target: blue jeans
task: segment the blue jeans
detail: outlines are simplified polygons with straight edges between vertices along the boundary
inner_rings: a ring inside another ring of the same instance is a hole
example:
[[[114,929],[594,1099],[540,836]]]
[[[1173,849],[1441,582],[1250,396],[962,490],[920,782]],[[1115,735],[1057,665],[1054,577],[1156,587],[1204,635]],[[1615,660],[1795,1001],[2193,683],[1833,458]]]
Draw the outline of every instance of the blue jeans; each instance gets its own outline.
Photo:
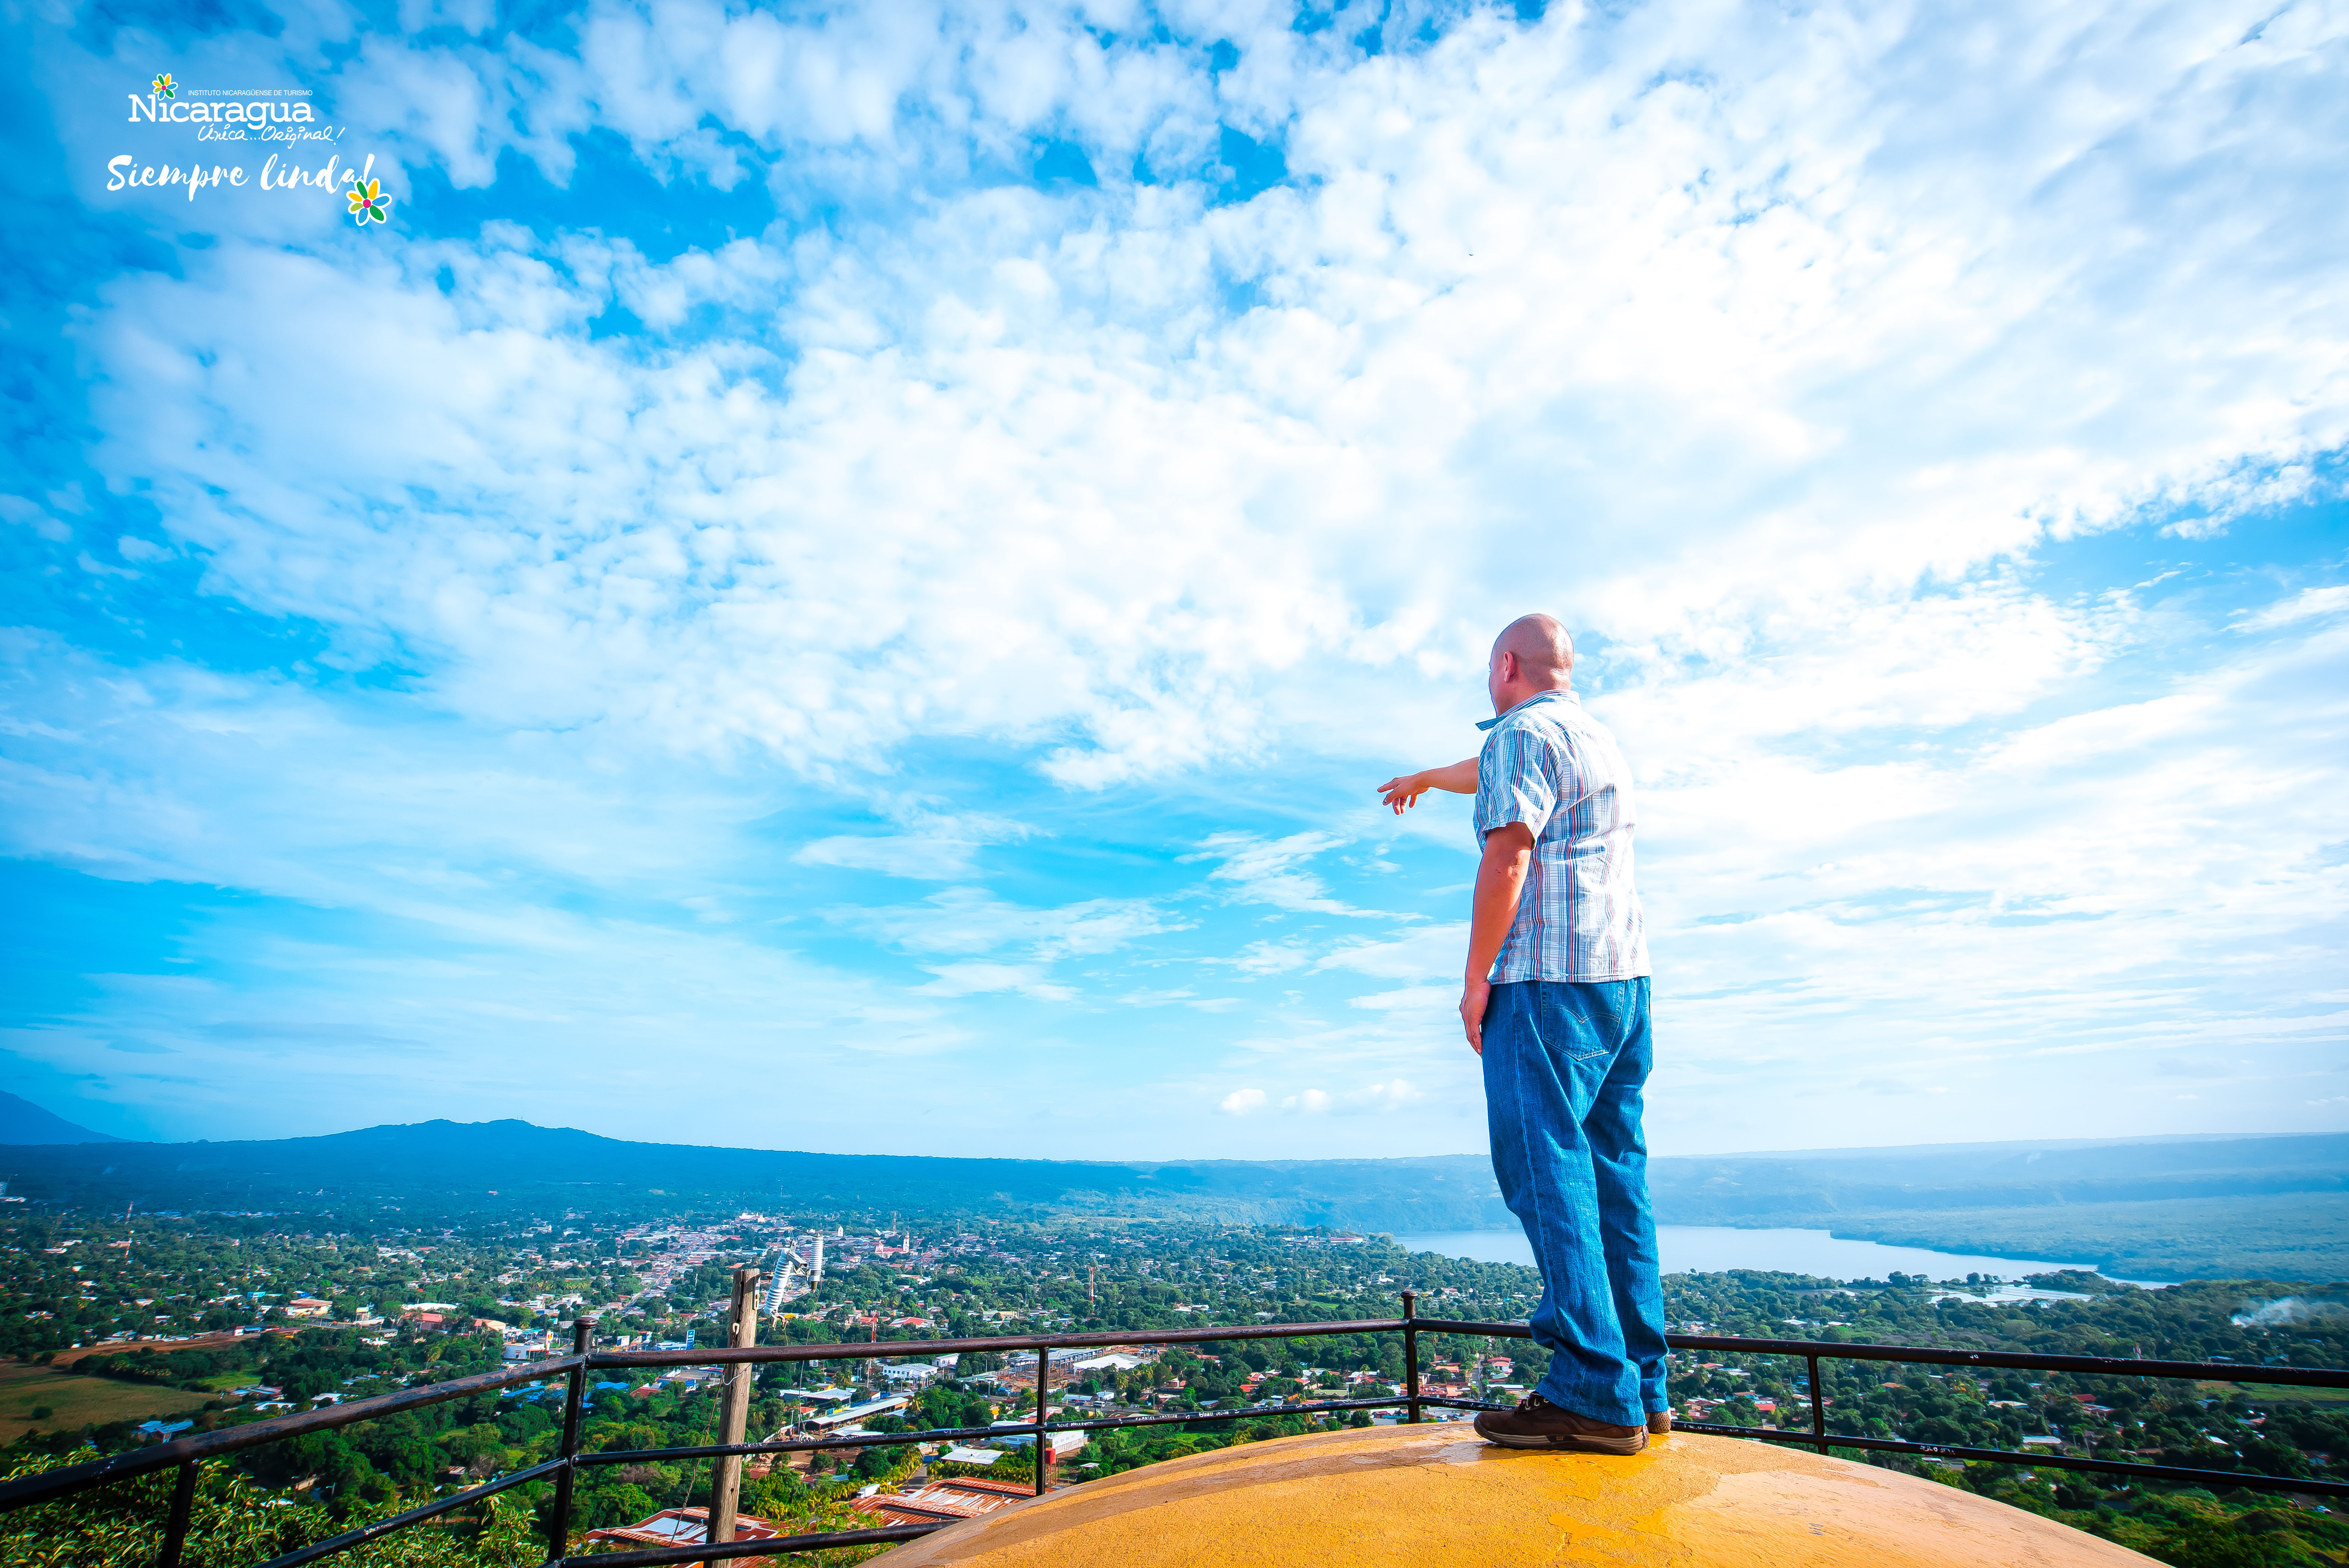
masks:
[[[1641,1425],[1650,1412],[1666,1410],[1664,1325],[1658,1251],[1648,1189],[1640,1108],[1651,1061],[1648,979],[1603,982],[1522,981],[1494,985],[1484,1022],[1482,1058],[1494,1164],[1504,1199],[1524,1226],[1542,1276],[1543,1293],[1529,1323],[1534,1340],[1550,1353],[1548,1371],[1536,1390],[1555,1406],[1622,1427]]]

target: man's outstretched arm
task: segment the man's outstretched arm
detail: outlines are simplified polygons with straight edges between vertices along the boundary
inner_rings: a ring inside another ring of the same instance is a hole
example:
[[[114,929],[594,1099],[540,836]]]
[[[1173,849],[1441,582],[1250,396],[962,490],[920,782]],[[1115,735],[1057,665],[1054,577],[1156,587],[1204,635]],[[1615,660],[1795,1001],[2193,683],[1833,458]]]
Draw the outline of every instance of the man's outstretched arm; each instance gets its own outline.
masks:
[[[1379,786],[1381,801],[1398,815],[1413,805],[1430,788],[1473,795],[1478,789],[1479,758],[1472,757],[1456,763],[1398,776]]]
[[[1473,898],[1471,929],[1460,1012],[1467,1042],[1481,1057],[1483,1021],[1492,988],[1487,979],[1514,922],[1528,870],[1535,839],[1533,830],[1524,822],[1509,822],[1486,833]]]

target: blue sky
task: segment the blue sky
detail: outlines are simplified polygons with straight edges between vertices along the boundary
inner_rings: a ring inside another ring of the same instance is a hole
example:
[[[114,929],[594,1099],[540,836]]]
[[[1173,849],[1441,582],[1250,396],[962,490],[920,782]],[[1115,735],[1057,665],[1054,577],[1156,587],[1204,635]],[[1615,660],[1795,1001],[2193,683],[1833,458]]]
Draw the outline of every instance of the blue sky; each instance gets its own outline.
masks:
[[[1408,1154],[1481,1148],[1481,1097],[1452,1018],[1472,848],[1462,801],[1381,815],[1378,780],[1473,751],[1491,632],[1538,607],[1577,629],[1582,690],[1634,761],[1661,1036],[1650,1131],[1661,1152],[2349,1127],[2343,912],[2349,886],[2349,221],[2339,200],[2349,26],[2322,5],[1824,6],[719,5],[236,5],[20,8],[6,20],[5,474],[0,474],[0,888],[6,1081],[61,1114],[131,1137],[273,1137],[425,1117],[520,1116],[625,1137],[825,1149],[1095,1158]],[[185,104],[304,92],[333,142],[238,143],[125,117],[161,70]],[[356,227],[335,191],[259,189],[265,157],[314,168],[326,151],[382,181],[391,221]],[[246,169],[245,184],[105,187],[116,160]]]

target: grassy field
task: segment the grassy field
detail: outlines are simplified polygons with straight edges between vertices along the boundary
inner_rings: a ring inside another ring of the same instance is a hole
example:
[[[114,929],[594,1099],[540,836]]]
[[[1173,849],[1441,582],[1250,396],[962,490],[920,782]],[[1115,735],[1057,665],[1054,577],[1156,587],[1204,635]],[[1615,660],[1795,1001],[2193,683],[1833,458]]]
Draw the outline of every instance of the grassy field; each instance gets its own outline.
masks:
[[[46,1367],[0,1365],[0,1444],[12,1442],[29,1430],[76,1429],[87,1424],[186,1415],[206,1402],[203,1395],[161,1386],[59,1373]],[[31,1416],[35,1407],[48,1406],[54,1414],[36,1420]]]
[[[251,1348],[266,1341],[232,1334],[217,1334],[174,1339],[155,1339],[109,1342],[99,1345],[59,1351],[53,1358],[54,1366],[67,1366],[85,1357],[147,1350],[164,1352],[193,1350],[215,1350],[233,1346]],[[297,1328],[268,1330],[268,1334],[283,1335],[302,1332]]]
[[[2329,1409],[2349,1405],[2349,1389],[2295,1387],[2245,1382],[2239,1384],[2201,1383],[2196,1386],[2206,1392],[2205,1397],[2224,1397],[2230,1395],[2240,1394],[2260,1404],[2297,1403]]]

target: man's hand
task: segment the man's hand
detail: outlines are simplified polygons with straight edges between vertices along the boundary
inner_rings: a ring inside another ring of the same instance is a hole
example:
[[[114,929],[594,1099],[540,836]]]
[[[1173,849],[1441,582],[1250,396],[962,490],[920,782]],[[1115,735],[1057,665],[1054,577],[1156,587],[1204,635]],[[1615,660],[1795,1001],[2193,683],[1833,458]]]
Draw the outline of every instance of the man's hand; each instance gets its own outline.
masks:
[[[1474,794],[1477,788],[1478,759],[1471,758],[1456,763],[1402,775],[1392,779],[1379,786],[1382,804],[1398,815],[1411,807],[1430,789],[1440,789],[1452,793]]]
[[[1430,786],[1423,772],[1393,777],[1378,787],[1382,805],[1390,807],[1398,815],[1414,805]]]
[[[1464,993],[1459,1008],[1466,1039],[1473,1051],[1482,1057],[1482,1023],[1490,998],[1492,987],[1486,980],[1471,978],[1464,986]]]

